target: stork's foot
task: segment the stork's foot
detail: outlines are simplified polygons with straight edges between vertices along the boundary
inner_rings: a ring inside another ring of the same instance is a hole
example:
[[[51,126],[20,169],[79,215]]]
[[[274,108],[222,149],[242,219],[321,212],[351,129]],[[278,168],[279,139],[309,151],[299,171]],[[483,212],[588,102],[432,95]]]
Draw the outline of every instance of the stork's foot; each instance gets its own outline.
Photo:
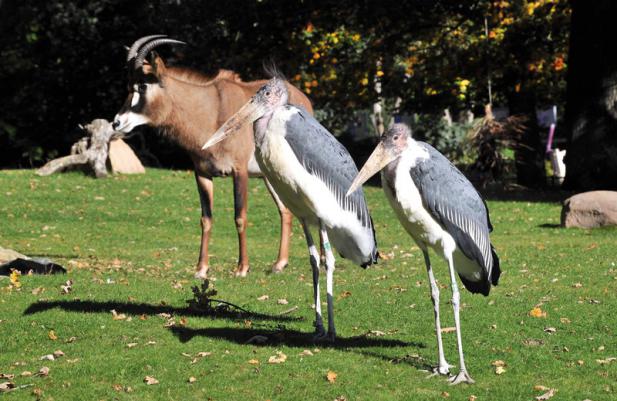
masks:
[[[279,273],[283,272],[284,268],[288,265],[288,260],[286,259],[281,259],[274,263],[272,267],[272,273]]]
[[[250,269],[248,265],[238,265],[238,266],[234,272],[234,276],[237,277],[245,277],[247,276]]]
[[[194,278],[196,279],[200,279],[204,280],[207,279],[208,275],[207,275],[209,268],[210,267],[206,265],[204,266],[198,267],[196,273],[194,274]]]
[[[328,332],[326,333],[323,329],[319,332],[316,331],[316,332],[313,337],[313,341],[316,343],[327,344],[332,344],[334,343],[336,338],[336,334],[332,332]]]
[[[432,374],[428,376],[430,377],[441,376],[449,376],[450,372],[450,368],[454,367],[446,362],[437,366],[432,369]]]
[[[456,375],[449,379],[449,381],[451,385],[456,385],[462,383],[472,384],[475,383],[475,382],[466,371],[461,371]]]

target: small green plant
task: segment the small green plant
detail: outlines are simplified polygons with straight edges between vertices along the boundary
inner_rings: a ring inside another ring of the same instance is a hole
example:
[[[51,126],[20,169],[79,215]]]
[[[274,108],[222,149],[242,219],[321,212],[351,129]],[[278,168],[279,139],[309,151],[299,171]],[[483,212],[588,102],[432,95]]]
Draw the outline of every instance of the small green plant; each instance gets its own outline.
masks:
[[[215,289],[210,287],[210,280],[207,279],[202,282],[201,286],[193,286],[192,290],[194,298],[187,301],[190,309],[208,314],[218,314],[228,312],[230,311],[230,307],[232,307],[243,312],[249,313],[248,311],[236,305],[223,300],[213,299],[212,296],[216,296],[219,292]],[[214,301],[218,305],[213,305]]]

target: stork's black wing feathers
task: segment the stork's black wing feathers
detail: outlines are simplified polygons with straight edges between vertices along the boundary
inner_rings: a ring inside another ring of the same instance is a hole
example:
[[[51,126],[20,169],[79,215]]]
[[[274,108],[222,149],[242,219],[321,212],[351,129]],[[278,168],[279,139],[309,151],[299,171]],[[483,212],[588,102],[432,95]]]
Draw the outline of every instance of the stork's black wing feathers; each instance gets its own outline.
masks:
[[[287,123],[286,134],[285,138],[299,161],[309,173],[320,178],[335,196],[338,204],[344,209],[355,213],[363,226],[372,229],[372,224],[362,189],[358,190],[346,198],[345,193],[351,185],[358,172],[356,165],[344,146],[316,120],[305,111],[294,106],[289,105],[285,107],[297,109],[297,111]]]
[[[468,289],[473,292],[480,292],[487,295],[491,284],[496,285],[500,274],[498,258],[490,241],[489,234],[492,228],[486,204],[474,187],[458,169],[446,158],[429,144],[418,142],[419,145],[427,150],[429,154],[429,159],[419,161],[417,165],[410,170],[410,174],[421,195],[423,204],[451,235],[454,239],[458,247],[468,258],[477,262],[483,268],[483,280],[477,283],[461,278]]]

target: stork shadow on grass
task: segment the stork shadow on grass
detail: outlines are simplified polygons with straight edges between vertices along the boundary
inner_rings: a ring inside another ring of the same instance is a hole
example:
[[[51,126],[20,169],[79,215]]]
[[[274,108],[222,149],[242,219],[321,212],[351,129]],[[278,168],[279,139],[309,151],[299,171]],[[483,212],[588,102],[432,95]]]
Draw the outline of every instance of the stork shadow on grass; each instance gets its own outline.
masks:
[[[335,342],[315,342],[312,332],[306,332],[289,329],[282,325],[274,327],[239,328],[235,327],[213,328],[204,328],[196,329],[183,326],[172,326],[168,328],[182,343],[188,342],[197,337],[204,337],[222,340],[242,345],[247,344],[254,346],[285,346],[303,348],[313,347],[317,345],[321,348],[345,349],[352,348],[370,348],[374,347],[385,348],[407,347],[420,348],[425,348],[426,344],[415,342],[408,342],[395,339],[388,339],[363,335],[348,337],[337,336]]]
[[[39,301],[32,304],[23,312],[23,315],[30,315],[54,309],[60,309],[65,311],[81,313],[104,313],[109,314],[111,310],[115,310],[119,314],[124,314],[138,316],[144,315],[151,316],[155,316],[163,313],[177,317],[181,316],[190,317],[199,317],[217,319],[262,321],[285,322],[301,321],[304,318],[281,315],[274,315],[244,310],[238,310],[231,308],[219,309],[209,312],[189,307],[177,307],[167,305],[129,302],[109,301],[73,300],[69,301]]]

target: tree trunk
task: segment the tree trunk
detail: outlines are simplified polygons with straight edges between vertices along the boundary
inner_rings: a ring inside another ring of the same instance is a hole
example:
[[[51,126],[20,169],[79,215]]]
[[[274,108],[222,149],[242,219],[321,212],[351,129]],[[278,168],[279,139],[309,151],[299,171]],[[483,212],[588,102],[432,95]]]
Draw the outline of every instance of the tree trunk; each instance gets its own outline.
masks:
[[[565,122],[568,139],[567,152],[565,157],[566,173],[564,188],[585,191],[597,189],[617,189],[617,42],[615,42],[615,15],[617,15],[617,2],[610,0],[598,0],[594,1],[572,0],[572,13],[567,85]]]
[[[517,183],[524,186],[534,188],[542,187],[546,185],[546,174],[544,162],[544,150],[540,138],[540,133],[536,115],[536,103],[535,98],[532,92],[527,90],[525,83],[522,83],[520,92],[511,93],[509,99],[510,115],[520,115],[525,117],[525,124],[515,146],[515,160]]]

